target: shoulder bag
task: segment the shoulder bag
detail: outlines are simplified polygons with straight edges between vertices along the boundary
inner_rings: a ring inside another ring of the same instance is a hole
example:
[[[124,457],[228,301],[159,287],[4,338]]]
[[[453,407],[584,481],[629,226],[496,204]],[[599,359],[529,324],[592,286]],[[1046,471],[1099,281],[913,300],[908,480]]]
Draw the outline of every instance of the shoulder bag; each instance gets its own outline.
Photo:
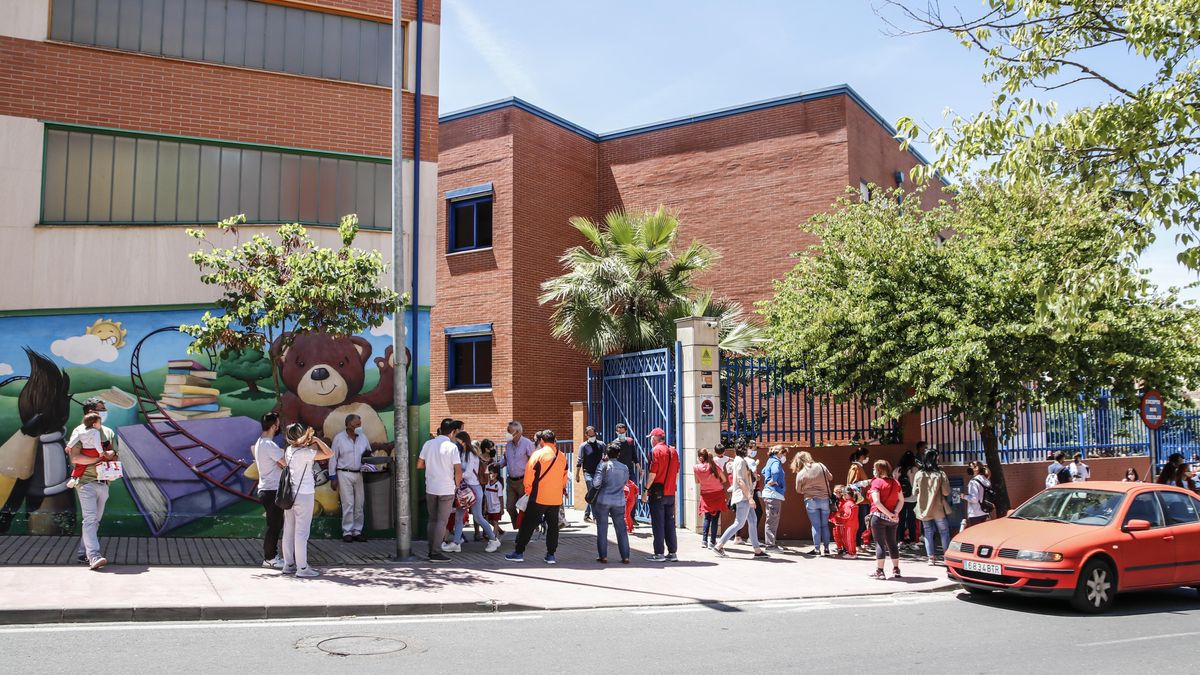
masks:
[[[587,489],[585,496],[585,502],[588,504],[594,504],[599,494],[599,489],[594,486],[593,482],[588,482]],[[600,484],[603,485],[606,479],[608,471],[607,463],[600,466],[601,478]]]
[[[815,465],[820,467],[827,489],[827,497],[831,514],[837,511],[838,501],[833,491],[830,479],[830,473],[825,465],[819,462]]]
[[[670,470],[672,466],[672,458],[676,455],[675,447],[668,446],[668,455],[663,477],[661,482],[652,483],[648,488],[648,495],[650,500],[660,500],[664,498],[665,494],[665,482],[670,474]]]

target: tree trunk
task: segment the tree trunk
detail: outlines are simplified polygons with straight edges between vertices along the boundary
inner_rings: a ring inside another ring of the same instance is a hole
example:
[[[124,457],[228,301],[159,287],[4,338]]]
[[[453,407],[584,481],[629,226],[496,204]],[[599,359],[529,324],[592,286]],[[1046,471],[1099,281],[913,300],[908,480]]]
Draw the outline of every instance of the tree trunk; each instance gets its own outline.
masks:
[[[243,380],[247,385],[249,392],[256,394],[261,392],[257,384],[256,380],[250,378]]]
[[[1007,514],[1010,504],[1004,473],[1004,467],[999,452],[998,437],[994,425],[988,424],[978,425],[980,437],[983,444],[987,466],[991,474],[990,483],[996,495],[996,516],[1000,517]]]

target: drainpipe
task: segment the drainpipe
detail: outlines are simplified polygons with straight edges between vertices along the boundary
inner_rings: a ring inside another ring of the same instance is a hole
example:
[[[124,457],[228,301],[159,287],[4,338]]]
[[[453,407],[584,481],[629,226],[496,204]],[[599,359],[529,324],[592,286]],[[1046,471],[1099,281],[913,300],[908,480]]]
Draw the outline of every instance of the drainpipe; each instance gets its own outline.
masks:
[[[419,332],[418,328],[420,260],[419,251],[421,190],[420,189],[422,110],[423,13],[424,0],[417,0],[415,81],[414,86],[414,171],[412,245],[412,253],[413,259],[411,277],[412,294],[410,309],[412,329],[409,335],[411,343],[411,361],[413,365],[409,392],[410,400],[415,403],[419,386],[417,360]]]

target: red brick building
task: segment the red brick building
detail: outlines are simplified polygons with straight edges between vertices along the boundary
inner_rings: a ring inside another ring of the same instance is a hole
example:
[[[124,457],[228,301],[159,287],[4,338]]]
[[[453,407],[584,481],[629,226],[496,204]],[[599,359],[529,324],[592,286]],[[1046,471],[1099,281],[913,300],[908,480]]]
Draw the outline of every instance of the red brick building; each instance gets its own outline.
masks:
[[[454,415],[480,434],[499,436],[509,418],[522,420],[528,428],[571,429],[570,402],[583,400],[588,357],[549,335],[550,307],[537,304],[542,280],[562,273],[558,259],[567,248],[584,242],[567,220],[576,215],[599,219],[612,209],[652,209],[662,204],[679,213],[682,240],[700,239],[723,256],[701,283],[749,308],[771,295],[771,282],[795,266],[790,256],[814,242],[797,226],[832,205],[849,187],[897,185],[922,158],[899,148],[890,125],[847,85],[599,135],[518,99],[507,99],[440,117],[438,233],[436,275],[440,301],[431,313],[431,419]]]

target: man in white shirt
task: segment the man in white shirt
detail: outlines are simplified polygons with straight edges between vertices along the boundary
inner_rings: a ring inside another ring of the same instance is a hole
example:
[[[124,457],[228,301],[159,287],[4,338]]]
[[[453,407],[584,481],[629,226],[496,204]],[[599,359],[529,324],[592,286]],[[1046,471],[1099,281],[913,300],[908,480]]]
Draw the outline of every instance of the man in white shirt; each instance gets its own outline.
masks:
[[[446,562],[450,560],[440,549],[447,532],[447,524],[454,507],[454,495],[462,479],[461,459],[458,446],[451,438],[464,426],[461,421],[445,418],[439,426],[439,435],[424,443],[416,467],[425,470],[426,498],[429,519],[428,524],[429,562]]]
[[[96,468],[90,467],[85,472],[81,485],[76,490],[83,518],[80,544],[77,550],[77,561],[89,564],[92,569],[98,569],[107,564],[107,560],[100,554],[100,544],[98,534],[98,526],[103,517],[105,507],[108,497],[108,482],[95,480]],[[84,415],[94,412],[101,416],[101,440],[113,454],[118,452],[118,438],[113,430],[103,425],[107,415],[106,403],[101,399],[94,397],[86,400],[83,404]],[[72,437],[84,432],[86,428],[81,424],[71,432]]]
[[[365,434],[358,432],[363,423],[359,415],[351,414],[345,418],[345,431],[339,433],[334,437],[331,447],[333,455],[329,464],[329,476],[332,486],[338,493],[341,507],[343,540],[348,543],[354,541],[365,542],[366,538],[362,533],[364,522],[364,508],[365,497],[361,471],[363,456],[371,451],[370,443]]]

